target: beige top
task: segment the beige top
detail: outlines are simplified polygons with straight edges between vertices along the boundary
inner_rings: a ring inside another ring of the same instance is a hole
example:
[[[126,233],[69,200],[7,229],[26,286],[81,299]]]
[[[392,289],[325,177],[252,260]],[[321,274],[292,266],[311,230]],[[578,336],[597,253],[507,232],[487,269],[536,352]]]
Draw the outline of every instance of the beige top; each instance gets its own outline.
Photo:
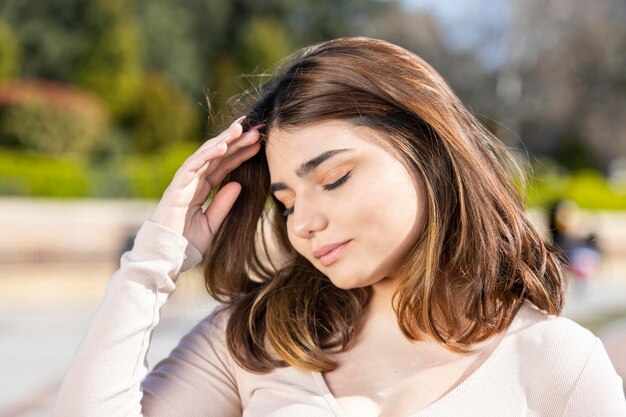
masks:
[[[202,255],[177,232],[146,219],[136,236],[133,249],[122,254],[120,269],[114,273],[86,336],[77,350],[59,392],[53,413],[54,417],[157,417],[234,417],[345,417],[320,373],[299,370],[291,367],[279,369],[267,374],[253,374],[241,368],[234,362],[225,345],[224,331],[227,313],[210,314],[183,337],[177,347],[148,373],[146,358],[152,331],[158,323],[160,309],[175,289],[177,276],[202,261]],[[621,380],[612,365],[601,341],[594,334],[567,318],[547,315],[526,301],[491,355],[476,371],[440,399],[406,417],[480,416],[484,417],[521,416],[564,417],[585,416],[626,417],[626,403]]]

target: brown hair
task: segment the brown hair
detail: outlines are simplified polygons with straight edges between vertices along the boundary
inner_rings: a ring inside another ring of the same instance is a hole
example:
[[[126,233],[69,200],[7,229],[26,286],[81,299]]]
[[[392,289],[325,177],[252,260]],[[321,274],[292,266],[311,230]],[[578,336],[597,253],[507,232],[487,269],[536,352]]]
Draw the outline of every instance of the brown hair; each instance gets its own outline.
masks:
[[[404,165],[419,177],[426,194],[425,230],[402,264],[400,284],[393,298],[399,325],[407,338],[418,341],[427,335],[451,351],[463,354],[471,352],[470,346],[506,329],[526,298],[549,314],[559,315],[564,301],[565,281],[561,261],[555,248],[543,240],[525,216],[523,199],[514,182],[518,180],[525,184],[525,173],[508,149],[469,112],[438,73],[418,56],[400,47],[381,40],[359,37],[330,40],[299,50],[281,64],[267,83],[236,98],[247,116],[243,129],[259,123],[267,125],[261,129],[262,146],[271,129],[286,129],[336,118],[375,130]],[[243,190],[219,230],[207,256],[204,272],[207,290],[231,312],[226,333],[228,349],[239,365],[251,371],[262,372],[289,365],[311,371],[330,371],[336,364],[327,357],[328,349],[348,349],[357,332],[371,293],[370,287],[341,290],[290,245],[280,203],[269,192],[270,179],[264,148],[230,174],[223,182],[238,181]],[[466,329],[459,328],[462,321],[471,323]],[[270,345],[279,357],[269,353]]]

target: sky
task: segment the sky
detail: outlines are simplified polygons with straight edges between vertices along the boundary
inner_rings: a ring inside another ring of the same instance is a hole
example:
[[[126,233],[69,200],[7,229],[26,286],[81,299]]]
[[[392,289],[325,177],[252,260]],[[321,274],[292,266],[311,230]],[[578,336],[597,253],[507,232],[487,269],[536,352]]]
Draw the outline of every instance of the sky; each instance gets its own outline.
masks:
[[[503,0],[496,1],[476,0],[399,0],[407,9],[413,11],[424,10],[430,12],[439,24],[447,46],[454,50],[461,51],[474,51],[481,62],[487,69],[499,69],[507,60],[507,44],[506,29],[511,23],[512,18],[511,1]]]

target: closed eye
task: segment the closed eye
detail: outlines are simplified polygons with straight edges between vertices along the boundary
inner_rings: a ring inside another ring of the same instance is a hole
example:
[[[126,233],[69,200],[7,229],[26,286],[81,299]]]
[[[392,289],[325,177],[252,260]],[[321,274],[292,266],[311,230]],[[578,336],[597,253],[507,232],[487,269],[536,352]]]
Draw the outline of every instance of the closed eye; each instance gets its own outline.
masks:
[[[331,184],[324,185],[322,188],[326,191],[334,190],[342,185],[347,181],[350,176],[352,171],[349,171],[348,173],[335,182]],[[290,207],[283,211],[282,215],[286,217],[293,212],[294,208]]]

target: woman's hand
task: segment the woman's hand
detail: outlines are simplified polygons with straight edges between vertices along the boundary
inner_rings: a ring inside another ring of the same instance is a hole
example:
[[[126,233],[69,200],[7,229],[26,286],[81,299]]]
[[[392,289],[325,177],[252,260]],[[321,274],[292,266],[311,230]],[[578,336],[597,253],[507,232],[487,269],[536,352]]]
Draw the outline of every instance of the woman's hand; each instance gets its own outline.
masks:
[[[203,214],[202,207],[211,192],[225,177],[230,172],[257,153],[260,148],[258,131],[253,129],[242,134],[241,122],[245,116],[236,120],[225,130],[216,137],[207,141],[179,167],[159,202],[148,219],[180,233],[203,254],[208,250],[215,234],[241,191],[241,185],[235,182],[230,182],[220,189]]]

